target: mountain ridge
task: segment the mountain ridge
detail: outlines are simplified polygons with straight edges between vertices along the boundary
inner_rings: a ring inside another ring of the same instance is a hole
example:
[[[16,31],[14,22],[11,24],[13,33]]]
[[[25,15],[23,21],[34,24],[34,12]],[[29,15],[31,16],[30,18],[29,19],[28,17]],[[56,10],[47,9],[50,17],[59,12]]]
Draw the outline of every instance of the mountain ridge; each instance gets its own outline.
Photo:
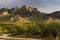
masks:
[[[20,8],[17,6],[13,8],[9,9],[5,7],[5,8],[0,9],[0,21],[5,21],[18,22],[24,23],[27,22],[31,22],[29,21],[33,22],[31,21],[39,22],[43,22],[50,19],[48,18],[51,17],[53,19],[59,19],[60,21],[60,11],[56,11],[49,14],[38,11],[38,9],[33,7],[30,7],[26,5],[24,5]]]

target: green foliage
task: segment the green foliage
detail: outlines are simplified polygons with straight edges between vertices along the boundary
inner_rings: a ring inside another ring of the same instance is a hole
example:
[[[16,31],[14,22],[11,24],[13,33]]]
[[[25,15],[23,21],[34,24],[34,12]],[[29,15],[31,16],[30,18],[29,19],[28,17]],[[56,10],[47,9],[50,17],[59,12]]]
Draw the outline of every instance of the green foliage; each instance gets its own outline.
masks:
[[[1,26],[0,27],[0,33],[8,33],[8,31],[4,28]]]
[[[60,23],[55,22],[47,24],[48,23],[40,23],[36,22],[33,22],[29,23],[22,23],[19,25],[7,25],[9,24],[5,25],[0,25],[0,32],[3,33],[9,33],[13,35],[19,35],[24,34],[28,36],[31,35],[39,35],[41,37],[50,37],[51,36],[55,38],[55,37],[60,35]]]

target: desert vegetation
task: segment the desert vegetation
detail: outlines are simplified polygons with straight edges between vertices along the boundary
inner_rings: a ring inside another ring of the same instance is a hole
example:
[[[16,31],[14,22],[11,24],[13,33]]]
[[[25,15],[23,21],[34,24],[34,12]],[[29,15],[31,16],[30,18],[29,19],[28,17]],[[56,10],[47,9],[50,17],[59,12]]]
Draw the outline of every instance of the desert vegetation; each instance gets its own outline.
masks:
[[[11,34],[15,36],[21,35],[25,35],[25,37],[32,37],[33,36],[39,38],[45,38],[50,37],[54,38],[58,37],[59,39],[60,35],[60,23],[57,22],[45,23],[32,22],[28,23],[21,23],[17,25],[15,24],[0,24],[0,31],[1,35],[3,33]]]

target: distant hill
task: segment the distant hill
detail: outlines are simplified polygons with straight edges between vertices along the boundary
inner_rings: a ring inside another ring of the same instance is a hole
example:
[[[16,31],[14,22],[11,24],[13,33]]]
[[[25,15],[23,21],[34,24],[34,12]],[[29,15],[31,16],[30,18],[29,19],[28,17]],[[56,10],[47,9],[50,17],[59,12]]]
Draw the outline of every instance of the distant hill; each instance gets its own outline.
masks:
[[[56,11],[49,14],[51,17],[52,17],[56,19],[60,19],[60,11]]]
[[[57,11],[49,14],[38,11],[38,9],[33,7],[30,7],[26,5],[24,5],[20,8],[17,6],[13,8],[9,9],[5,7],[5,8],[0,9],[0,21],[4,21],[8,22],[6,21],[11,22],[23,23],[28,22],[44,22],[50,19],[50,16],[53,20],[58,19],[60,20],[60,11]]]

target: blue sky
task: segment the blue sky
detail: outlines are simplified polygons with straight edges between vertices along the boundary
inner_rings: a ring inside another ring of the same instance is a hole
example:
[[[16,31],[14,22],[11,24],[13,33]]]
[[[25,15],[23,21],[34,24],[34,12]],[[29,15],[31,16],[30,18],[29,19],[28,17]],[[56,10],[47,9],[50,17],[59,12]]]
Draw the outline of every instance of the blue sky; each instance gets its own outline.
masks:
[[[60,0],[0,0],[0,8],[7,7],[8,8],[12,8],[16,6],[22,7],[20,6],[24,5],[28,5],[29,6],[38,8],[38,10],[42,12],[49,13],[56,11],[60,11]]]

